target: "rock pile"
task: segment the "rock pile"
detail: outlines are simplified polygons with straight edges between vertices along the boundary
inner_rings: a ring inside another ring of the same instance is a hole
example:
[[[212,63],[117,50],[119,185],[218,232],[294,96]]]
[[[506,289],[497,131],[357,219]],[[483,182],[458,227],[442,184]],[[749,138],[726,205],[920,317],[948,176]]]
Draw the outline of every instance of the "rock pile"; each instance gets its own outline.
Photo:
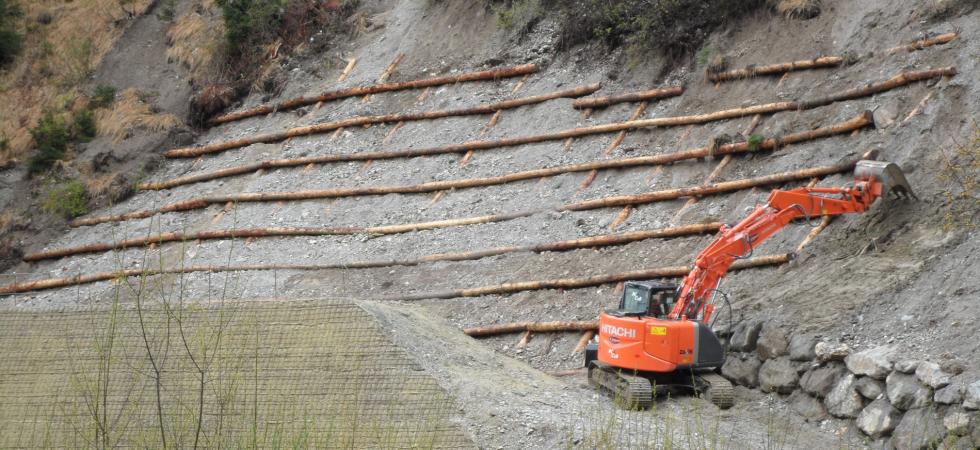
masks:
[[[721,371],[724,376],[736,384],[786,396],[791,407],[808,420],[821,421],[832,417],[849,420],[875,443],[875,448],[894,448],[898,450],[942,449],[971,449],[980,447],[980,380],[967,384],[953,379],[960,372],[955,365],[941,365],[934,362],[905,359],[894,346],[883,346],[855,352],[846,345],[820,341],[812,335],[788,335],[783,329],[758,321],[745,321],[736,326],[731,335],[729,356]]]

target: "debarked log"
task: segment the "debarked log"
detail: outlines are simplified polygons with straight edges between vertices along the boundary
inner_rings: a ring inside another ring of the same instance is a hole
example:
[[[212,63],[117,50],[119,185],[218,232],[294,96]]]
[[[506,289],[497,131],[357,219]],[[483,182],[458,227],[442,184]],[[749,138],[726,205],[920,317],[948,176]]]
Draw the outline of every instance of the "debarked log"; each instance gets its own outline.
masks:
[[[844,59],[836,56],[824,56],[813,59],[758,66],[750,66],[740,69],[718,72],[711,72],[707,73],[707,78],[713,82],[721,82],[759,76],[782,74],[791,71],[806,70],[819,68],[836,67],[843,63]]]
[[[680,86],[668,87],[636,92],[620,94],[608,96],[584,98],[573,101],[573,108],[578,109],[593,109],[604,108],[616,104],[630,102],[637,102],[653,100],[672,97],[681,95],[684,91],[684,87]]]
[[[401,82],[383,83],[367,86],[350,88],[328,92],[316,96],[295,98],[273,105],[263,105],[253,108],[220,116],[209,121],[209,125],[217,125],[256,116],[269,114],[276,111],[282,111],[334,100],[386,92],[410,89],[418,89],[462,82],[500,79],[525,75],[537,72],[538,68],[533,63],[519,66],[444,76]]]
[[[524,322],[500,324],[467,328],[462,331],[466,334],[473,337],[491,336],[493,335],[506,334],[526,331],[537,332],[572,332],[592,330],[598,330],[598,321],[553,321],[549,322]]]
[[[709,146],[657,155],[598,161],[518,172],[492,177],[440,181],[404,186],[375,186],[286,192],[244,193],[187,200],[168,205],[157,209],[135,211],[116,215],[76,219],[71,226],[86,226],[109,222],[115,222],[149,217],[161,213],[205,208],[211,204],[223,204],[229,202],[288,201],[375,195],[425,193],[448,190],[491,186],[570,173],[668,164],[681,161],[719,155],[726,155],[768,150],[779,147],[851,132],[873,124],[873,116],[868,110],[852,119],[825,127],[762,140],[754,143],[744,142],[727,144],[716,147]],[[229,168],[221,171],[196,175],[194,180],[187,177],[170,180],[150,187],[172,187],[195,182],[224,177],[237,172],[238,168]]]
[[[931,38],[919,40],[903,45],[892,48],[888,50],[888,53],[894,53],[904,51],[910,52],[924,49],[932,46],[945,44],[954,40],[958,37],[958,33],[954,32],[942,34]]]
[[[185,158],[220,152],[248,146],[253,144],[278,142],[297,137],[329,132],[342,128],[374,124],[429,120],[457,116],[492,114],[498,111],[540,103],[559,98],[572,98],[590,94],[602,88],[599,83],[533,96],[480,105],[466,108],[368,116],[360,116],[302,127],[291,128],[284,131],[262,134],[244,138],[199,146],[173,149],[166,151],[164,155],[170,158]]]
[[[414,266],[433,262],[474,260],[511,253],[529,252],[533,253],[556,252],[563,252],[577,249],[616,246],[654,238],[671,238],[699,234],[717,232],[722,223],[713,222],[660,229],[647,230],[595,236],[577,239],[521,246],[507,246],[464,252],[456,252],[428,255],[416,258],[357,261],[345,263],[308,265],[257,265],[235,266],[194,266],[160,269],[132,269],[22,282],[0,287],[0,294],[19,293],[105,281],[126,277],[205,272],[251,271],[262,270],[319,270],[342,269],[362,269],[401,266]]]
[[[519,282],[473,288],[436,291],[390,296],[383,299],[395,301],[413,301],[435,299],[445,299],[510,294],[519,292],[550,289],[576,289],[596,286],[630,280],[644,280],[660,278],[672,278],[683,277],[692,269],[687,266],[675,266],[640,270],[621,273],[599,275],[585,278],[556,279]],[[791,254],[757,257],[736,261],[729,270],[737,270],[783,264],[789,262],[792,258]]]

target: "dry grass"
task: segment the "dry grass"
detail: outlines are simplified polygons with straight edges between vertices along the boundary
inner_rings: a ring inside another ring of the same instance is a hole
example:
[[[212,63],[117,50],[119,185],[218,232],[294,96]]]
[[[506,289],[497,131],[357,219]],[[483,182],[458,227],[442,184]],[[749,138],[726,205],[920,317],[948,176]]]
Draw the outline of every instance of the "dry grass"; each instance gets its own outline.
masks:
[[[769,0],[770,5],[780,14],[790,18],[809,19],[818,16],[821,10],[821,0]]]
[[[29,130],[41,116],[45,108],[50,108],[65,94],[78,93],[77,85],[93,67],[97,66],[132,22],[130,18],[145,13],[152,0],[134,0],[124,8],[118,0],[90,0],[67,2],[63,0],[33,0],[29,2],[20,2],[26,12],[23,24],[25,36],[23,52],[9,69],[0,75],[0,102],[5,106],[0,113],[0,135],[8,139],[8,147],[0,152],[0,163],[23,158],[31,148],[32,142]],[[35,18],[45,12],[54,19],[48,25],[41,25]]]
[[[220,12],[212,0],[200,0],[188,12],[176,19],[167,34],[170,47],[167,52],[168,59],[184,66],[191,74],[194,81],[203,84],[216,76],[217,64],[221,59],[222,45],[224,41],[224,25]]]
[[[108,136],[112,138],[114,142],[118,143],[129,137],[134,130],[143,130],[151,132],[165,131],[180,126],[182,122],[175,116],[171,114],[163,114],[154,112],[140,91],[130,88],[120,93],[111,110],[98,110],[97,115],[100,135]]]

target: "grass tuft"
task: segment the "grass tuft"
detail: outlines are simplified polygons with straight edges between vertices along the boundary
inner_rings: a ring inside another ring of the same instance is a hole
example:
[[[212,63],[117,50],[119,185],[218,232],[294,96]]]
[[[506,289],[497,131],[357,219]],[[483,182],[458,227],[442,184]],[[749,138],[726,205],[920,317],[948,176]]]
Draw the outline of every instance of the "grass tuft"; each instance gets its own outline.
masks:
[[[145,95],[136,89],[130,88],[120,93],[117,100],[111,109],[104,109],[96,111],[96,117],[102,134],[109,137],[118,143],[130,136],[133,131],[138,129],[153,132],[165,131],[180,126],[182,122],[175,115],[163,113],[156,113],[144,99]]]
[[[62,184],[56,186],[48,190],[42,201],[42,208],[47,212],[61,216],[67,219],[78,217],[87,213],[89,196],[83,183],[77,180],[71,180]]]

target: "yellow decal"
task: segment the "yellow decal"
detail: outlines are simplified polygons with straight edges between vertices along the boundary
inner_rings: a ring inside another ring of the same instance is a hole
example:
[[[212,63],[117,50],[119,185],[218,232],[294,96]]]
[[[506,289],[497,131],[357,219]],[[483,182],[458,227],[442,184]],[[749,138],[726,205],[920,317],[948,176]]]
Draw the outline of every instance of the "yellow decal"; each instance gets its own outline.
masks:
[[[662,336],[666,336],[667,334],[667,327],[659,326],[654,326],[650,328],[650,334],[653,335]]]

